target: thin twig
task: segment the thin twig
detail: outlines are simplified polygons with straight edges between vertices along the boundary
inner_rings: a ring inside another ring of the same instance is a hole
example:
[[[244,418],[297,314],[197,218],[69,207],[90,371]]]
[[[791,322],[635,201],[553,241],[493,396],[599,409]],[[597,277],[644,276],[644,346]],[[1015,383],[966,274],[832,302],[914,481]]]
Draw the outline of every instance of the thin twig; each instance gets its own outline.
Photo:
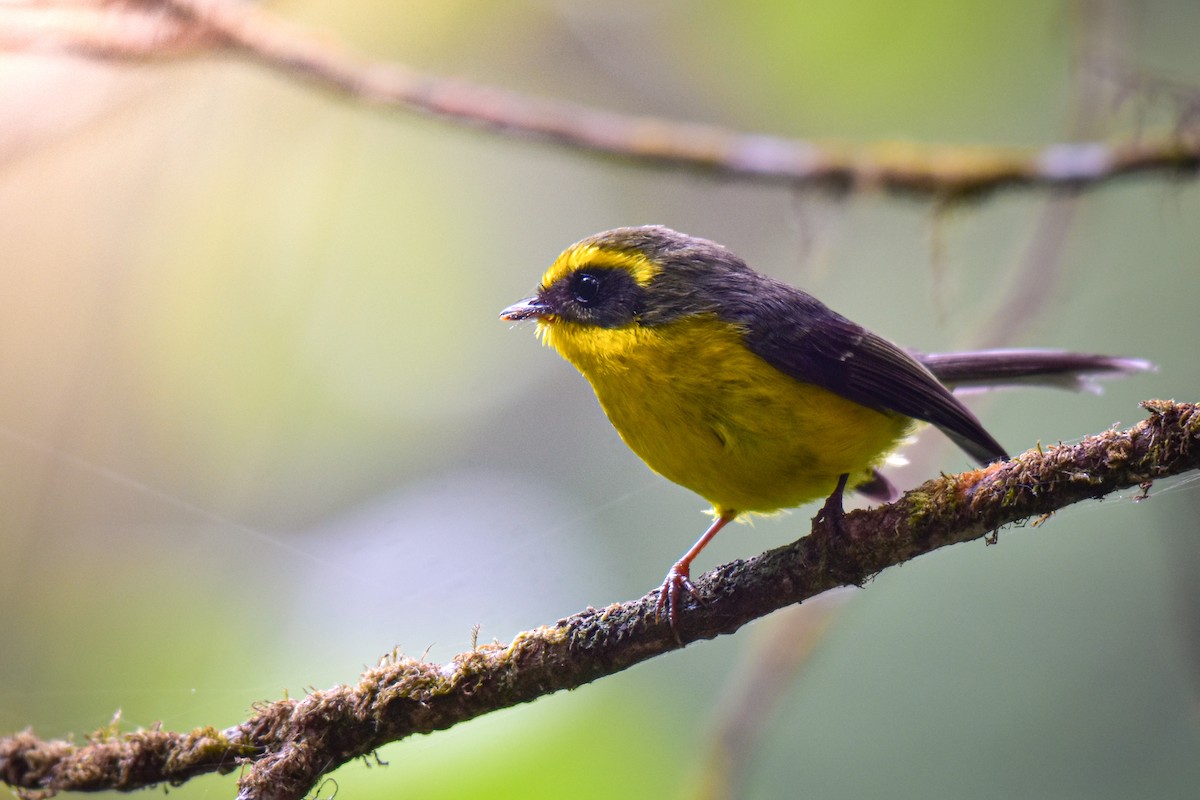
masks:
[[[0,740],[0,778],[13,787],[36,790],[131,788],[159,783],[178,783],[203,772],[226,772],[244,766],[239,796],[245,800],[302,798],[328,771],[409,735],[443,729],[486,713],[585,684],[682,646],[663,620],[656,620],[657,590],[638,600],[580,612],[570,618],[518,635],[510,645],[481,645],[443,665],[393,655],[363,674],[358,683],[259,706],[250,720],[220,733],[208,728],[181,734],[155,730],[100,737],[83,744],[39,740],[29,731]],[[846,515],[843,536],[831,536],[823,525],[791,544],[750,559],[723,565],[695,581],[705,602],[685,610],[678,633],[682,644],[733,632],[751,620],[839,586],[862,584],[884,569],[947,545],[993,535],[1002,527],[1034,517],[1044,518],[1066,505],[1140,484],[1147,492],[1153,480],[1200,468],[1200,405],[1147,400],[1148,418],[1127,431],[1109,430],[1075,444],[1028,451],[1017,458],[981,469],[928,481],[893,504]]]
[[[1185,141],[1182,136],[1112,145],[1098,143],[1060,144],[1038,150],[979,147],[925,146],[898,142],[856,147],[741,132],[717,126],[614,113],[586,106],[548,100],[508,90],[418,72],[399,65],[368,61],[281,20],[260,7],[227,0],[163,0],[222,34],[230,46],[273,68],[300,75],[320,85],[361,100],[416,110],[514,135],[546,139],[582,149],[636,160],[722,173],[741,178],[776,181],[841,191],[875,189],[961,200],[1005,187],[1028,186],[1083,188],[1122,175],[1151,171],[1192,171],[1200,167],[1200,140]]]
[[[294,78],[300,78],[353,101],[423,113],[507,135],[534,138],[638,163],[683,168],[746,180],[789,184],[840,193],[873,190],[932,197],[944,202],[974,198],[1002,188],[1091,188],[1122,176],[1148,173],[1191,174],[1200,168],[1200,138],[1191,127],[1182,125],[1170,134],[1115,143],[1063,143],[1040,148],[975,147],[888,142],[864,145],[812,141],[744,132],[720,126],[624,114],[534,96],[502,88],[420,72],[398,63],[369,60],[332,41],[328,35],[305,30],[256,4],[227,0],[126,0],[70,6],[66,16],[52,3],[0,13],[0,47],[11,49],[56,49],[115,59],[185,58],[208,52],[232,54]],[[129,31],[122,30],[122,19],[128,19]]]

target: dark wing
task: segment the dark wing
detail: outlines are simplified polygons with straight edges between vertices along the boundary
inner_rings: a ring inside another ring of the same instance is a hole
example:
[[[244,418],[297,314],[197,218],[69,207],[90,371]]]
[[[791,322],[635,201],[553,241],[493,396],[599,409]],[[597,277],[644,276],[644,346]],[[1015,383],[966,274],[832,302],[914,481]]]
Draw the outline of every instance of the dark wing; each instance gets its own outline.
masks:
[[[932,373],[905,350],[828,309],[813,297],[784,284],[766,278],[754,291],[752,299],[744,294],[731,316],[745,331],[747,347],[778,369],[803,382],[815,384],[868,407],[896,412],[937,426],[971,457],[984,464],[1008,458],[1002,446],[986,431],[978,420]]]

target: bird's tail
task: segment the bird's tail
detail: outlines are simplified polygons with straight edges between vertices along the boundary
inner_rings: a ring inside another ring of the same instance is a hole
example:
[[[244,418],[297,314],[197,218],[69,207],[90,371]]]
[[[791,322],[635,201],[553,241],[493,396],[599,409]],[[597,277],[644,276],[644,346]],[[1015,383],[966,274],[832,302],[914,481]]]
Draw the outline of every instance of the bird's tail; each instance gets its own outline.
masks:
[[[1155,370],[1155,365],[1146,360],[1054,350],[1032,349],[998,349],[991,350],[936,354],[914,354],[941,382],[956,390],[977,391],[1008,386],[1041,386],[1098,392],[1097,379]]]

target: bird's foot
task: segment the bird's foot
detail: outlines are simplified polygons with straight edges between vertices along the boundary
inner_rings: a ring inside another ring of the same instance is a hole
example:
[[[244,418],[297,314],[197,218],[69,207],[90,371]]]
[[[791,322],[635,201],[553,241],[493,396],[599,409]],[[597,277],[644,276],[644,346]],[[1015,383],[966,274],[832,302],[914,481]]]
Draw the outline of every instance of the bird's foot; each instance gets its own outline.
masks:
[[[671,630],[677,642],[682,643],[678,630],[678,621],[685,594],[689,595],[702,605],[706,605],[690,579],[690,564],[718,532],[738,515],[736,511],[726,509],[717,516],[704,533],[693,545],[669,570],[659,592],[655,615],[657,623],[665,609]]]
[[[843,504],[843,498],[849,475],[844,473],[840,477],[835,489],[829,496],[814,519],[814,522],[823,526],[829,535],[840,538],[844,535],[845,531],[843,523],[845,515]]]
[[[690,580],[689,566],[682,562],[677,562],[669,570],[660,589],[655,611],[656,621],[660,619],[665,611],[669,625],[677,641],[680,640],[677,626],[681,607],[685,600],[684,594],[689,595],[702,605],[705,603],[699,595],[695,586]]]

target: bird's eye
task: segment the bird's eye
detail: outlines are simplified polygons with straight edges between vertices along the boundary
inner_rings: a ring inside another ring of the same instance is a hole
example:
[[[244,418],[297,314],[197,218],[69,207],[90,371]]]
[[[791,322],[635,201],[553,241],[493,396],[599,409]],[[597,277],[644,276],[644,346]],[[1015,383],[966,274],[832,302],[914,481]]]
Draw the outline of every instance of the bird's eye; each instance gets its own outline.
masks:
[[[577,273],[571,281],[571,289],[574,299],[581,305],[588,306],[596,300],[601,288],[601,280],[596,276],[589,273]]]

